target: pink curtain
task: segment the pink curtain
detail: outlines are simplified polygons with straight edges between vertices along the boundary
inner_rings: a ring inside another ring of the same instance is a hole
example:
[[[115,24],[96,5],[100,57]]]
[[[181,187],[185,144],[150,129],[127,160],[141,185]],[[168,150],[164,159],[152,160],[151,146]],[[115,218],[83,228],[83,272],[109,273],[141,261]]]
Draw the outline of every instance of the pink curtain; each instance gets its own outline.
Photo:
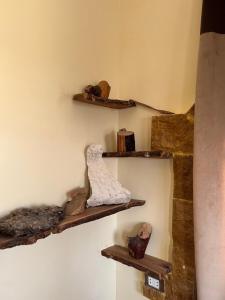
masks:
[[[203,5],[202,30],[200,46],[199,65],[199,72],[197,86],[197,90],[195,122],[194,171],[194,208],[196,263],[197,277],[198,300],[225,300],[225,0],[205,0]]]

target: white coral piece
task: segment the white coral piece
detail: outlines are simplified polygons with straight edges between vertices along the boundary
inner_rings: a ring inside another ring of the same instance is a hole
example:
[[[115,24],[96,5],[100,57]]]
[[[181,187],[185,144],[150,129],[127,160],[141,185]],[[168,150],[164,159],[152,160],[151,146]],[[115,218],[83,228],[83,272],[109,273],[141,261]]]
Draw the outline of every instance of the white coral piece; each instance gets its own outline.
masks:
[[[93,144],[88,147],[87,154],[88,175],[91,187],[91,195],[87,202],[88,206],[91,207],[97,206],[105,204],[108,205],[113,204],[128,203],[131,198],[131,193],[126,189],[122,187],[122,186],[113,176],[108,170],[102,158],[103,149],[104,148],[100,145]]]

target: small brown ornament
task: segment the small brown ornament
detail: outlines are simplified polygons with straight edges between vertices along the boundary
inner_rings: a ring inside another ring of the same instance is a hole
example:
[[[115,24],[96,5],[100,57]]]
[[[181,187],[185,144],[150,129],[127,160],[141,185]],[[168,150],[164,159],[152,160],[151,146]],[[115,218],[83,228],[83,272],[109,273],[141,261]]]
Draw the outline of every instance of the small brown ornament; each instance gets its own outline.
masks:
[[[108,82],[106,81],[100,81],[98,84],[99,88],[100,86],[101,92],[101,98],[103,98],[108,99],[109,97],[111,88]]]
[[[111,88],[108,82],[106,81],[101,81],[97,84],[99,85],[92,86],[94,85],[89,85],[84,88],[84,95],[85,99],[90,99],[94,101],[95,101],[95,98],[103,98],[106,102],[108,98],[110,93]]]
[[[88,194],[87,189],[83,188],[75,188],[67,193],[68,200],[65,204],[64,207],[64,212],[66,216],[73,216],[83,212],[85,210],[87,199]]]
[[[137,235],[135,237],[131,237],[129,238],[128,247],[130,256],[134,257],[136,259],[141,259],[144,257],[146,249],[150,239],[152,231],[152,227],[150,224],[146,223],[144,223],[139,230]]]
[[[100,97],[101,95],[101,89],[98,85],[94,86],[93,85],[89,85],[85,87],[84,92],[85,96],[91,98],[92,96],[96,97]]]

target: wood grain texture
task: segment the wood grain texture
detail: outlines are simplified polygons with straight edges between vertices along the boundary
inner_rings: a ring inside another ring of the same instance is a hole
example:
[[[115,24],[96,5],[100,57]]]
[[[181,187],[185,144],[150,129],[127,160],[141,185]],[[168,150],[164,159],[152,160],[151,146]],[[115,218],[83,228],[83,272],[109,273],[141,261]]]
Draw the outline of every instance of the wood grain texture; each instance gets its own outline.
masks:
[[[18,238],[0,235],[0,249],[5,249],[10,248],[21,245],[28,245],[36,243],[37,240],[45,238],[51,234],[59,233],[69,228],[100,219],[105,217],[133,207],[139,206],[143,206],[146,202],[142,200],[131,200],[129,203],[125,204],[114,205],[94,207],[92,208],[88,208],[82,213],[78,215],[65,217],[59,224],[50,231],[45,231],[40,233],[36,235],[22,237]]]
[[[103,153],[103,157],[135,157],[146,158],[150,158],[167,159],[172,158],[172,154],[170,152],[162,151],[134,151],[130,152],[105,152]]]
[[[114,109],[124,109],[128,108],[135,107],[138,105],[143,106],[147,108],[157,112],[161,114],[170,115],[175,113],[169,111],[158,109],[138,101],[134,100],[125,100],[111,99],[100,97],[93,96],[89,99],[86,97],[81,93],[82,94],[77,94],[73,96],[73,100],[76,101],[82,102],[88,104],[96,105],[98,106],[102,106]]]
[[[130,152],[135,151],[135,136],[134,132],[130,131],[128,131],[124,128],[122,129],[120,129],[117,133],[117,151],[120,152]]]
[[[117,261],[146,273],[150,271],[158,275],[160,279],[164,277],[167,274],[171,272],[172,268],[171,264],[168,262],[155,257],[149,255],[145,255],[143,259],[138,259],[138,260],[130,256],[127,248],[116,245],[113,246],[106,249],[102,250],[102,255],[108,258],[110,258]]]
[[[131,100],[127,101],[112,99],[103,98],[99,97],[92,97],[92,99],[86,99],[83,94],[78,94],[73,96],[73,100],[88,104],[89,104],[106,107],[114,109],[125,109],[133,107],[137,106],[135,102]]]
[[[54,230],[53,233],[59,233],[71,227],[72,227],[85,223],[100,219],[105,217],[133,207],[139,206],[143,206],[146,202],[142,200],[132,200],[128,203],[115,205],[105,205],[96,207],[92,207],[88,208],[82,213],[78,215],[65,218]]]

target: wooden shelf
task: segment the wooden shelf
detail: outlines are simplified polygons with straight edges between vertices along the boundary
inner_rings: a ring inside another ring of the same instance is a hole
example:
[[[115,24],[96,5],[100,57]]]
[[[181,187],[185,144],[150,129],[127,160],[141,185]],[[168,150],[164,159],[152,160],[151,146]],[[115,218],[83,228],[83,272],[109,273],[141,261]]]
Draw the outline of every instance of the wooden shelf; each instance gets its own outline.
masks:
[[[125,109],[133,107],[137,106],[136,105],[135,101],[131,100],[127,101],[111,99],[106,99],[98,97],[94,97],[92,101],[92,99],[86,99],[83,94],[78,94],[73,96],[73,100],[88,104],[89,104],[106,107],[114,109]]]
[[[152,272],[158,275],[160,279],[164,277],[164,276],[172,271],[172,265],[168,262],[155,257],[146,254],[144,258],[139,260],[135,259],[130,256],[127,248],[116,245],[113,246],[106,249],[102,250],[101,254],[106,257],[117,261],[121,263],[139,270],[145,273]]]
[[[4,249],[13,247],[21,245],[25,245],[34,244],[37,240],[45,238],[51,234],[55,234],[60,233],[69,228],[83,224],[89,222],[100,219],[105,217],[133,207],[139,206],[143,206],[146,202],[142,200],[131,200],[129,203],[125,204],[102,206],[95,207],[91,208],[87,208],[84,212],[75,216],[71,216],[67,217],[63,220],[52,230],[45,231],[40,233],[36,235],[20,237],[12,237],[8,236],[0,235],[0,249]]]
[[[114,109],[125,109],[135,107],[138,105],[142,106],[155,111],[161,114],[163,114],[170,115],[175,113],[169,111],[158,109],[138,101],[132,100],[127,100],[109,99],[100,97],[92,96],[91,100],[83,96],[85,95],[81,93],[82,94],[77,94],[73,96],[73,100],[88,104],[89,104],[106,107]]]
[[[103,153],[103,157],[137,157],[148,158],[152,158],[165,159],[172,158],[172,154],[170,152],[160,151],[135,151],[131,152],[105,152]]]

